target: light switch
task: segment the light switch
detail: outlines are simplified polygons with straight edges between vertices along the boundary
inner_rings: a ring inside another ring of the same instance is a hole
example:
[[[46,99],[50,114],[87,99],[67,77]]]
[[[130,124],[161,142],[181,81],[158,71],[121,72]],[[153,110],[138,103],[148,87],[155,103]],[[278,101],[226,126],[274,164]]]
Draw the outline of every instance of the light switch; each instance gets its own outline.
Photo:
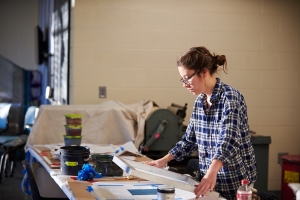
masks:
[[[106,98],[106,87],[104,86],[100,86],[99,89],[99,98]]]

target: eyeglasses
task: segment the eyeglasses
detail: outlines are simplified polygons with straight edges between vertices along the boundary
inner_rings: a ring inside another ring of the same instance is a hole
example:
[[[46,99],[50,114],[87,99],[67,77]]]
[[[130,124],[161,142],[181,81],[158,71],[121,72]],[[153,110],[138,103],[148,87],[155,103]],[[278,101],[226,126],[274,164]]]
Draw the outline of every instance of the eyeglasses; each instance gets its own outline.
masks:
[[[191,75],[185,79],[183,78],[180,79],[181,82],[186,84],[190,85],[190,84],[189,80],[199,72],[201,70],[198,70]]]

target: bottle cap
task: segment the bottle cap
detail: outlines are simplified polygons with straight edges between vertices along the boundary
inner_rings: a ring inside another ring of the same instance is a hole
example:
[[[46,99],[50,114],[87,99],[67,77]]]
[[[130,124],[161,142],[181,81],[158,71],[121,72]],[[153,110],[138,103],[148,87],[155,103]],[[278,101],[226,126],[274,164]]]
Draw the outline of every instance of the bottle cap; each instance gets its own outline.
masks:
[[[242,185],[247,185],[248,184],[248,180],[247,179],[243,179],[241,182]]]

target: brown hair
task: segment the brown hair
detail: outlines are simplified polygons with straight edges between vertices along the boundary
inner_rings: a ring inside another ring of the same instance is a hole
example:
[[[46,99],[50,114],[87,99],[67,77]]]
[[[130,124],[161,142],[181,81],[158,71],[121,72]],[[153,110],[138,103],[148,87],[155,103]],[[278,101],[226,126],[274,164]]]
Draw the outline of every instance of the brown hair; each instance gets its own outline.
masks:
[[[188,69],[201,72],[206,68],[209,72],[211,75],[215,74],[218,69],[219,66],[223,66],[223,71],[226,73],[227,66],[226,57],[225,55],[215,55],[215,53],[211,54],[205,47],[201,46],[199,47],[193,47],[191,48],[181,56],[178,58],[177,62],[177,66],[182,66]]]

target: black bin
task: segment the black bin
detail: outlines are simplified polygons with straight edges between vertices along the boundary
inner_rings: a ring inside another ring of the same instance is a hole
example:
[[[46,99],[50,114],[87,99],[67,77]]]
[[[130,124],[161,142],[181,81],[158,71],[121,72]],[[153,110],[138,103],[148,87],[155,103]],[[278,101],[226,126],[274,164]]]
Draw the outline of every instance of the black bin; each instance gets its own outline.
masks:
[[[89,158],[90,152],[88,147],[80,146],[65,146],[60,148],[60,160],[61,174],[65,175],[69,175],[78,176],[78,171],[81,170],[82,170],[83,165],[89,162]]]
[[[257,166],[257,180],[254,185],[254,188],[258,190],[258,192],[266,192],[268,189],[268,172],[269,152],[269,145],[271,142],[271,138],[270,136],[252,135],[251,135],[253,147],[254,148]]]

